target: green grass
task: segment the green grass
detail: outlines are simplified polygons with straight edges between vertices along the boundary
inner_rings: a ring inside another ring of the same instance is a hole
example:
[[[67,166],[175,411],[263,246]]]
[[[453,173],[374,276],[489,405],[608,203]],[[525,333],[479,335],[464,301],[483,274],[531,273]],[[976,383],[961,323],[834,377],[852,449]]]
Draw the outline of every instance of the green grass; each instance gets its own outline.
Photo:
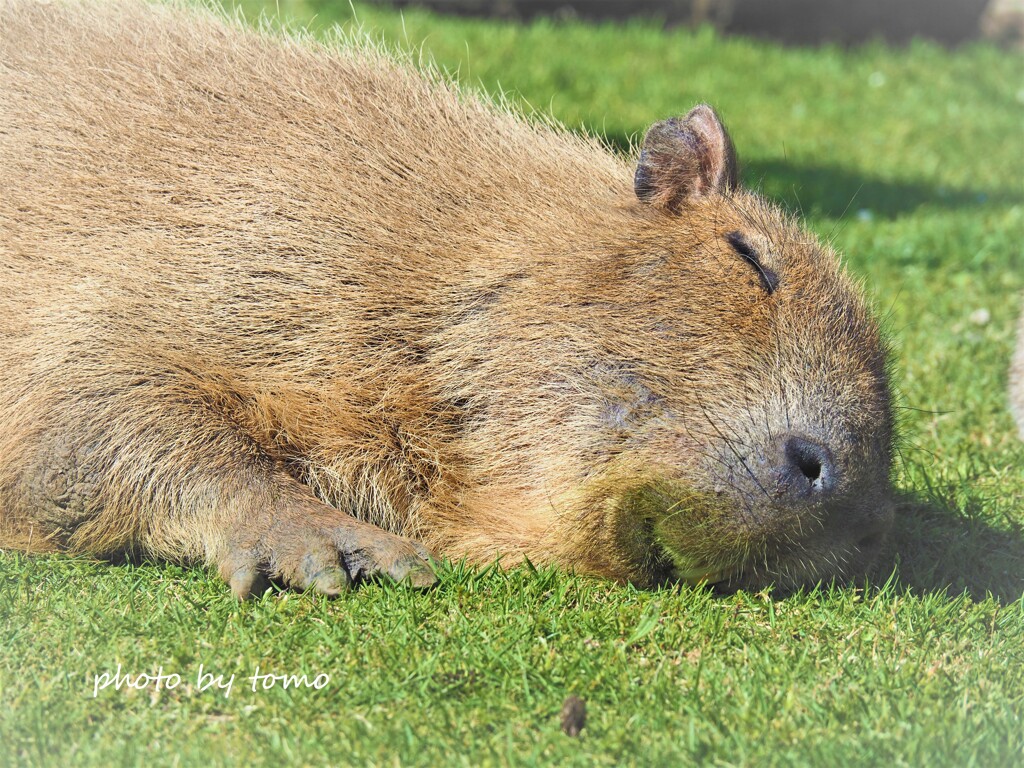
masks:
[[[1022,605],[934,594],[911,595],[897,589],[842,589],[777,601],[763,594],[718,599],[701,590],[677,588],[647,593],[553,572],[444,570],[442,587],[428,595],[375,584],[339,600],[296,594],[272,596],[237,606],[213,579],[175,567],[115,567],[7,556],[2,595],[14,655],[3,660],[3,707],[0,723],[9,762],[115,765],[154,761],[158,764],[448,764],[683,765],[697,758],[727,764],[790,765],[1005,765],[1020,748],[1024,656],[1021,649]],[[177,672],[183,683],[170,691],[103,690],[93,699],[95,676],[118,666],[136,673]],[[331,674],[323,690],[250,690],[257,664],[263,674]],[[559,731],[559,708],[569,692],[587,700],[589,716],[581,739],[570,739]],[[238,675],[228,698],[217,690],[194,690],[200,664],[217,674]]]
[[[1014,437],[1004,395],[1017,298],[1024,290],[1024,57],[972,45],[952,53],[930,45],[804,50],[652,26],[502,25],[356,7],[368,32],[405,47],[417,46],[468,85],[496,90],[624,147],[650,123],[706,99],[721,108],[742,156],[746,181],[806,216],[810,227],[837,244],[875,299],[895,341],[904,438],[897,483],[909,496],[898,521],[891,579],[780,598],[767,593],[720,598],[683,586],[650,593],[550,571],[444,568],[440,587],[425,594],[374,584],[339,599],[281,593],[239,606],[211,574],[164,565],[111,566],[82,560],[0,555],[0,765],[243,764],[496,765],[870,765],[1009,766],[1024,763],[1024,450]],[[183,682],[172,690],[102,690],[93,698],[95,677],[120,665],[132,673],[178,673]],[[324,689],[252,691],[247,678],[257,667],[272,674],[330,674]],[[281,2],[283,14],[323,27],[352,19],[350,7]],[[571,692],[587,700],[587,725],[578,740],[561,734],[558,710]],[[236,678],[230,697],[193,686],[200,666]]]

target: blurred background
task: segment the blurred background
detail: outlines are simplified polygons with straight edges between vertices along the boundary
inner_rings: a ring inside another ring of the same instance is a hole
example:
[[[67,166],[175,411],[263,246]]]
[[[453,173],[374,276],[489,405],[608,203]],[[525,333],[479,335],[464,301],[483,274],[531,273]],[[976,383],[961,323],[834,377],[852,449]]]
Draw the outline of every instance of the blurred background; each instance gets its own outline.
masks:
[[[638,17],[659,20],[669,26],[710,24],[721,32],[741,34],[771,39],[791,44],[813,44],[832,42],[848,44],[878,39],[899,43],[918,37],[953,45],[982,37],[1019,47],[1024,43],[1024,0],[636,0],[629,2],[609,0],[377,0],[377,4],[398,7],[418,6],[447,13],[528,21],[539,16],[596,21]]]

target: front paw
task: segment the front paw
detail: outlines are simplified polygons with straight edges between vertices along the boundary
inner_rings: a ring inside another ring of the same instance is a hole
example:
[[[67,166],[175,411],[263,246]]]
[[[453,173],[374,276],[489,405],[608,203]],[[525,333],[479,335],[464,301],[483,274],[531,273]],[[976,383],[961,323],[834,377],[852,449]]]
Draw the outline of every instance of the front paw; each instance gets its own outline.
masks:
[[[326,595],[336,595],[350,588],[355,582],[374,577],[383,577],[419,588],[432,586],[437,580],[427,550],[417,542],[388,532],[328,507],[315,510],[291,510],[275,516],[273,522],[263,532],[255,532],[249,527],[241,526],[229,537],[227,551],[220,561],[218,570],[240,600],[263,592],[273,579],[298,590],[313,589]]]

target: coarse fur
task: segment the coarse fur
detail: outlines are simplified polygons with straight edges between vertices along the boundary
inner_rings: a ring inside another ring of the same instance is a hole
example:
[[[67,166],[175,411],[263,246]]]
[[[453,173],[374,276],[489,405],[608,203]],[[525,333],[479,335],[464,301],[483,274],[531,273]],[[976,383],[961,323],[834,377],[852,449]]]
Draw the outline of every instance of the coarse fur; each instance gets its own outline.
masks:
[[[875,323],[832,252],[762,199],[738,187],[731,141],[708,107],[651,128],[639,166],[586,138],[532,121],[364,44],[326,45],[259,32],[206,12],[128,2],[0,2],[0,484],[4,545],[112,555],[126,551],[215,566],[242,596],[265,575],[331,593],[360,575],[377,572],[429,582],[419,542],[437,555],[510,564],[525,558],[646,585],[671,576],[736,585],[796,584],[863,571],[888,529],[893,430],[884,346]]]

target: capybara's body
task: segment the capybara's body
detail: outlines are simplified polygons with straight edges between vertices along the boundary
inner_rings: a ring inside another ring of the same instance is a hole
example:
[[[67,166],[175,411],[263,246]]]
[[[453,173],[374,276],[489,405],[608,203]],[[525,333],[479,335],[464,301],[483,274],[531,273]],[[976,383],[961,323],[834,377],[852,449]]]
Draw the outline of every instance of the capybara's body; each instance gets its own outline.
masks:
[[[759,198],[738,188],[732,144],[709,107],[657,125],[648,133],[638,167],[595,143],[522,118],[363,46],[327,48],[256,33],[201,13],[119,2],[86,5],[2,0],[0,15],[0,515],[5,546],[111,554],[126,551],[213,565],[244,596],[263,575],[332,593],[356,577],[379,572],[425,584],[433,579],[423,553],[511,564],[525,557],[644,585],[671,576],[727,584],[796,583],[860,572],[887,530],[892,427],[884,348],[875,325],[831,252]]]

